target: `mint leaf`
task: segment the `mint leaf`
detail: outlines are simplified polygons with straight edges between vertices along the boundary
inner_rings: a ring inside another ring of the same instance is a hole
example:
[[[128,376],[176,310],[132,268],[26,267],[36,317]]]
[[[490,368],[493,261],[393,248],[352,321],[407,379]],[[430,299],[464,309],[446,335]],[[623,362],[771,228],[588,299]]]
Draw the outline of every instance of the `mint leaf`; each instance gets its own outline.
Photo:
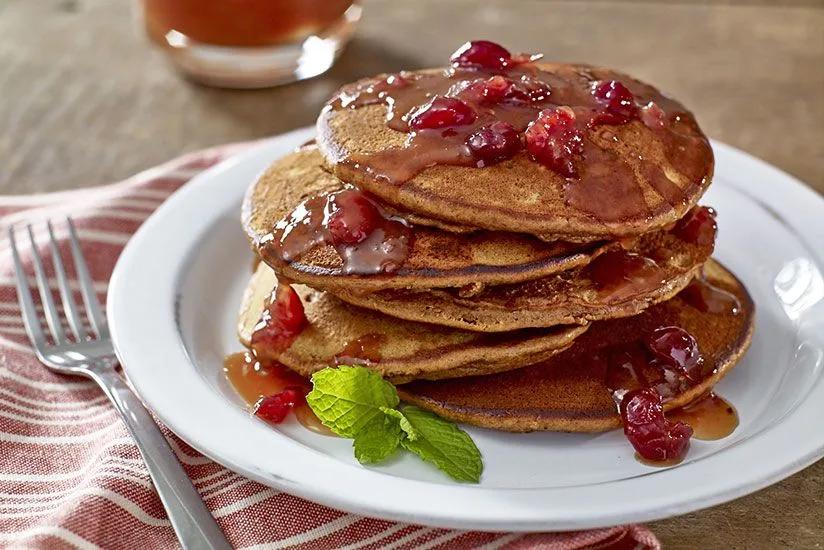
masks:
[[[414,440],[418,438],[418,434],[401,411],[384,407],[381,407],[381,411],[388,416],[397,419],[399,427],[404,433],[407,438]]]
[[[400,412],[407,422],[408,428],[402,428],[407,435],[400,443],[404,448],[431,462],[455,480],[479,483],[483,465],[480,452],[469,435],[452,422],[441,418],[434,414],[414,406],[407,406]]]
[[[398,420],[393,416],[380,415],[376,417],[355,436],[353,444],[355,456],[359,462],[363,464],[379,462],[384,460],[394,453],[400,444],[402,433]]]
[[[386,381],[378,374],[361,366],[341,366],[321,370],[312,376],[313,389],[306,398],[308,404],[324,425],[340,436],[354,439],[353,444],[355,457],[363,464],[379,462],[389,457],[400,446],[431,462],[455,480],[478,483],[483,469],[480,452],[468,434],[455,424],[423,409],[411,406],[398,411],[399,398],[393,385]]]
[[[399,399],[394,386],[385,380],[378,374],[363,367],[340,366],[336,368],[326,368],[312,375],[313,390],[306,396],[307,402],[323,424],[339,436],[350,438],[356,437],[373,419],[386,417],[380,408],[393,408],[398,405]]]

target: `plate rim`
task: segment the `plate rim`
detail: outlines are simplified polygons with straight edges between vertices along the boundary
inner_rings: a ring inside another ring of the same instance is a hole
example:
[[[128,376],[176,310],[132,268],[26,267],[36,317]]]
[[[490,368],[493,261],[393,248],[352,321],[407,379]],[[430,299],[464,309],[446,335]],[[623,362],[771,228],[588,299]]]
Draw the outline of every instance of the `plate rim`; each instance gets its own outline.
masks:
[[[198,191],[237,169],[267,156],[269,162],[305,141],[315,130],[311,126],[272,138],[199,174],[165,201],[142,225],[123,250],[114,269],[108,290],[107,313],[116,351],[135,390],[155,415],[183,440],[209,458],[251,479],[324,505],[367,516],[439,527],[493,531],[516,531],[575,530],[662,519],[732,500],[788,477],[824,456],[824,432],[817,438],[793,430],[791,420],[821,413],[814,405],[815,395],[824,403],[824,376],[819,375],[800,404],[774,425],[711,456],[675,468],[620,480],[573,487],[503,489],[433,483],[405,478],[345,463],[309,448],[258,422],[250,422],[247,414],[209,387],[194,367],[177,329],[175,306],[186,257],[202,236],[225,211],[225,196],[238,191],[214,186],[210,195]],[[767,171],[771,185],[756,181],[751,190],[789,220],[796,231],[798,222],[806,226],[804,233],[824,243],[824,228],[810,222],[824,213],[824,199],[792,176],[731,146],[713,141],[715,153],[731,166]],[[720,468],[738,469],[754,441],[772,438],[773,458],[735,483],[728,479],[713,484],[711,491],[695,480],[695,472],[705,471],[708,460]],[[158,361],[187,363],[187,367],[170,371],[176,384],[193,384],[202,392],[192,395],[188,407],[209,406],[194,418],[182,416],[173,395],[154,384],[150,366]],[[594,486],[616,498],[629,483],[635,492],[632,502],[610,509],[594,506],[589,498]],[[177,261],[173,277],[141,277],[147,254]],[[250,457],[249,437],[265,449],[277,449],[285,459],[276,470]],[[657,484],[670,482],[682,487],[676,499],[651,496]],[[211,418],[233,426],[232,435],[242,436],[226,449],[227,440],[215,431]],[[130,313],[145,311],[150,294],[163,317],[151,320]],[[170,340],[161,352],[139,342],[151,335]],[[158,241],[165,249],[151,248],[152,241],[175,230],[186,231],[181,239]],[[199,203],[202,217],[194,221],[179,214]],[[782,203],[790,193],[797,196],[792,212],[784,212]],[[363,486],[377,481],[381,492],[363,491]],[[820,268],[824,261],[815,247],[811,247]]]

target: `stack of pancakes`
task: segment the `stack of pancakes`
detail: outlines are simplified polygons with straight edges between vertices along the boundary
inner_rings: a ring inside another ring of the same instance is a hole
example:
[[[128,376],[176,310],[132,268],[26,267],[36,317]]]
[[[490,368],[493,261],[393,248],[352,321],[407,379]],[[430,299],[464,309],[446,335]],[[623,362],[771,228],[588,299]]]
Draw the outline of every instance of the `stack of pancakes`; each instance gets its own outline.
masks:
[[[488,73],[446,69],[377,77],[345,86],[329,102],[318,119],[318,140],[275,162],[249,189],[242,211],[244,229],[260,261],[248,287],[240,315],[239,337],[247,347],[276,286],[291,284],[303,303],[307,325],[289,344],[265,353],[303,376],[337,364],[362,364],[396,383],[402,399],[461,422],[508,431],[602,431],[620,426],[615,393],[662,376],[656,364],[642,365],[618,387],[611,380],[609,351],[632,344],[659,327],[678,326],[694,336],[702,357],[700,372],[665,397],[665,409],[684,406],[707,392],[738,361],[750,343],[754,307],[741,282],[711,258],[715,235],[714,213],[695,205],[711,182],[713,159],[709,143],[686,108],[651,87],[623,74],[587,66],[529,62],[506,75],[513,80],[552,90],[532,103],[473,104],[478,119],[453,129],[410,129],[410,113],[438,97],[460,95],[461,86],[491,77]],[[507,159],[479,162],[461,144],[489,120],[505,119],[521,133],[542,109],[569,107],[581,119],[598,108],[585,97],[595,85],[618,80],[634,94],[637,106],[655,106],[656,120],[648,121],[649,107],[622,123],[578,124],[584,146],[574,151],[575,175],[561,174],[537,161],[526,145]],[[328,224],[336,208],[345,209],[349,225],[377,212],[379,220],[348,233],[347,241],[332,239]]]

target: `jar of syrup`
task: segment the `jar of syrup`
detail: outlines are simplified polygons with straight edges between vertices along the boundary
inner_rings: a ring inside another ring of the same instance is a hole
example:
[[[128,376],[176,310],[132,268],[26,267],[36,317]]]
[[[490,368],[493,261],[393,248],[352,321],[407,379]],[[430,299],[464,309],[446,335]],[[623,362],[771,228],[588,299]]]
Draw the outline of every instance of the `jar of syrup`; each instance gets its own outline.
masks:
[[[177,67],[191,78],[210,85],[234,88],[256,88],[273,86],[317,76],[330,68],[341,52],[360,17],[361,7],[351,0],[140,0],[137,5],[149,39],[164,50]]]

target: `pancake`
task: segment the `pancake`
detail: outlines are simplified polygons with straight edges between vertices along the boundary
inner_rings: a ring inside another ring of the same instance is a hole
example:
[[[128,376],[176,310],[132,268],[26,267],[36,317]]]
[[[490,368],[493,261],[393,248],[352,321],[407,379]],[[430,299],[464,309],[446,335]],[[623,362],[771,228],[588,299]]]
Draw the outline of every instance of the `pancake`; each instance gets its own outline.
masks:
[[[693,244],[682,239],[677,225],[673,230],[644,235],[628,246],[630,251],[611,251],[603,253],[588,265],[536,280],[510,285],[487,286],[470,295],[456,289],[410,290],[386,290],[370,293],[359,293],[336,289],[335,295],[349,303],[407,320],[426,322],[481,332],[502,332],[533,327],[546,327],[635,315],[652,305],[670,299],[689,283],[713,251],[713,244]],[[627,283],[624,275],[633,281]]]
[[[380,201],[373,197],[375,201],[382,208],[390,214],[404,219],[413,225],[430,227],[453,233],[465,234],[479,231],[479,229],[471,226],[453,223],[447,221],[430,218],[414,212],[401,210],[393,206]]]
[[[669,410],[684,406],[706,393],[739,362],[749,346],[754,328],[754,304],[741,282],[719,264],[711,261],[706,266],[705,275],[709,283],[737,297],[740,307],[737,316],[726,310],[718,313],[702,312],[682,295],[647,310],[638,316],[596,323],[567,350],[542,363],[505,373],[436,382],[415,382],[397,387],[402,400],[428,409],[444,417],[469,424],[500,430],[519,432],[536,431],[598,432],[618,428],[621,424],[615,401],[607,387],[608,351],[639,341],[641,335],[662,326],[678,326],[692,333],[705,360],[699,368],[704,376],[696,383],[665,400],[664,409]],[[661,376],[657,368],[647,366],[643,369],[647,377]],[[616,385],[614,376],[609,385]]]
[[[308,325],[287,350],[277,356],[277,360],[304,377],[333,364],[362,364],[397,383],[415,379],[438,379],[498,372],[541,361],[569,346],[575,338],[586,331],[586,326],[565,327],[520,331],[502,335],[488,335],[427,324],[403,321],[348,305],[329,294],[296,284],[295,289],[303,302]],[[239,315],[238,332],[240,342],[249,347],[252,332],[263,311],[266,298],[277,283],[274,272],[262,263],[255,272],[246,290]]]
[[[450,129],[448,135],[440,130],[426,130],[410,133],[405,114],[427,102],[433,94],[443,95],[461,82],[490,77],[490,73],[460,69],[448,71],[438,69],[402,74],[408,85],[397,87],[386,86],[386,77],[369,78],[343,87],[329,102],[317,121],[317,142],[331,170],[344,181],[350,182],[399,210],[413,212],[424,219],[443,220],[451,224],[531,234],[577,242],[614,239],[658,230],[680,218],[695,204],[711,182],[714,157],[708,140],[699,128],[692,114],[682,105],[647,84],[611,70],[583,65],[540,63],[519,66],[509,70],[508,76],[516,81],[524,78],[547,84],[551,90],[541,101],[503,106],[474,103],[453,89],[449,96],[459,95],[478,113],[475,122]],[[540,110],[558,105],[571,106],[582,134],[582,153],[574,157],[577,179],[543,167],[522,152],[503,162],[480,168],[464,142],[479,126],[503,119],[522,132]],[[624,124],[588,125],[599,107],[590,91],[597,82],[618,79],[634,94],[638,106],[652,102],[664,112],[661,119],[648,114],[662,112],[648,107],[639,118]]]
[[[388,288],[413,288],[458,287],[478,283],[511,283],[538,278],[588,263],[595,255],[613,245],[604,243],[584,245],[559,242],[548,243],[527,234],[484,231],[461,234],[420,226],[412,226],[407,257],[396,272],[375,274],[346,273],[341,256],[334,247],[324,242],[317,242],[296,259],[286,262],[271,237],[275,224],[290,215],[300,203],[310,197],[343,189],[345,184],[322,169],[322,157],[315,147],[306,147],[277,161],[250,187],[243,204],[242,221],[247,236],[262,259],[285,277],[295,282],[332,289],[343,288],[351,291],[368,292]]]

